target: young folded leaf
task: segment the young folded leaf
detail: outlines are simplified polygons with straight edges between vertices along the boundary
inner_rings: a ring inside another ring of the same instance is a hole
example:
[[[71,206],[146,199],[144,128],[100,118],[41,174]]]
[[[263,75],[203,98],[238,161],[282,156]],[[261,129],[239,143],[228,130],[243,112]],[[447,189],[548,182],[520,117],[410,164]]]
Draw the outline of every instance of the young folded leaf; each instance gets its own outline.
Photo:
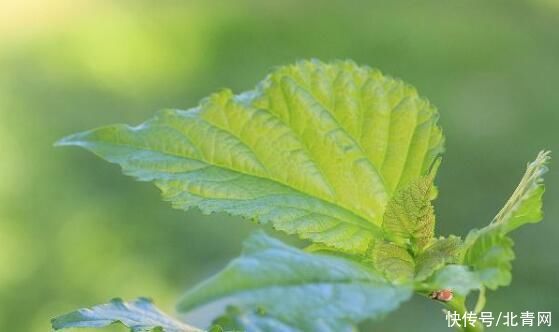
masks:
[[[130,332],[148,332],[152,331],[169,332],[201,332],[203,331],[176,320],[168,316],[154,306],[150,299],[140,298],[130,302],[124,302],[120,299],[114,299],[110,303],[82,309],[63,315],[52,320],[52,326],[55,331],[68,328],[98,328],[107,326],[116,323],[121,323],[130,328]]]
[[[318,61],[304,61],[293,65],[279,68],[251,91],[235,95],[229,89],[219,92],[202,101],[199,106],[188,111],[166,110],[139,126],[115,125],[73,135],[61,140],[58,144],[82,146],[111,162],[120,164],[126,173],[144,181],[153,181],[162,191],[163,197],[181,210],[197,206],[205,212],[225,212],[272,224],[277,229],[354,254],[364,254],[373,239],[382,237],[380,228],[385,207],[393,193],[426,173],[443,149],[443,135],[437,124],[438,112],[410,86],[367,67],[360,67],[349,61],[326,64]]]
[[[414,258],[410,252],[405,248],[396,244],[385,241],[377,241],[371,251],[373,266],[384,275],[387,279],[399,284],[409,282],[414,278],[415,272],[415,263]]]
[[[413,254],[419,254],[430,242],[434,236],[435,220],[434,208],[431,203],[432,196],[433,180],[430,176],[425,176],[413,182],[409,185],[397,192],[388,204],[384,215],[382,227],[386,237],[398,245],[408,248]]]
[[[511,280],[511,262],[514,258],[513,241],[506,235],[511,231],[527,223],[537,223],[543,218],[542,207],[542,198],[544,190],[543,176],[547,171],[547,164],[550,158],[550,152],[540,152],[535,161],[529,163],[525,174],[511,197],[494,219],[491,224],[480,230],[474,230],[469,233],[465,241],[465,249],[463,260],[464,264],[472,266],[479,275],[481,280],[488,288],[493,289],[508,285]]]
[[[434,239],[435,217],[434,210],[431,201],[435,196],[433,181],[438,162],[430,175],[421,177],[402,188],[392,197],[388,204],[384,215],[382,227],[386,241],[377,241],[370,252],[374,266],[390,280],[398,283],[416,281],[421,281],[427,278],[434,272],[446,264],[455,262],[460,251],[462,242],[460,238],[453,236],[445,238]]]
[[[495,217],[492,223],[503,227],[503,232],[507,233],[527,223],[537,223],[543,219],[542,207],[543,203],[542,199],[545,188],[543,182],[543,175],[548,171],[547,164],[550,158],[550,151],[541,151],[534,161],[528,164],[527,169],[519,184],[508,201]]]
[[[381,271],[388,280],[398,283],[404,283],[414,281],[423,281],[446,264],[454,263],[458,261],[459,255],[462,249],[462,240],[454,235],[446,238],[442,237],[432,241],[432,244],[419,254],[415,255],[409,252],[406,248],[390,242],[382,241],[377,241],[372,249],[371,255],[373,264],[377,270]]]
[[[446,264],[455,263],[458,261],[462,249],[462,240],[458,237],[452,235],[446,238],[442,237],[434,240],[431,245],[426,248],[421,254],[416,257],[415,278],[416,281],[421,281],[429,277],[432,273],[441,268]]]
[[[366,319],[380,316],[394,310],[401,302],[410,298],[412,289],[406,286],[393,286],[368,267],[350,260],[334,256],[308,253],[289,246],[260,232],[247,239],[242,256],[232,261],[224,270],[187,292],[178,306],[179,311],[187,314],[187,320],[203,325],[208,322],[196,321],[205,312],[216,314],[223,311],[228,306],[234,306],[245,312],[251,313],[263,311],[265,319],[259,320],[258,324],[270,324],[273,320],[278,325],[291,327],[293,331],[353,331],[357,323]]]

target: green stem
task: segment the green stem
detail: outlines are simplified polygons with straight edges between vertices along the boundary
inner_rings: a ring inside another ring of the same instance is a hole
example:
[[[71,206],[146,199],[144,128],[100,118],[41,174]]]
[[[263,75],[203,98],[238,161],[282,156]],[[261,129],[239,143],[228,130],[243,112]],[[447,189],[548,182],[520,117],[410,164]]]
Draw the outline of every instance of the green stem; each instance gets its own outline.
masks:
[[[462,318],[465,313],[469,311],[465,305],[465,298],[461,296],[456,296],[453,300],[447,303],[447,307],[449,311],[458,313]],[[484,326],[480,321],[476,321],[476,325],[465,324],[461,324],[466,326],[460,327],[456,327],[457,331],[464,332],[484,332]]]
[[[447,310],[454,313],[458,313],[463,318],[466,312],[471,312],[466,308],[465,301],[465,297],[457,294],[455,294],[453,299],[445,304]],[[478,320],[474,326],[468,324],[464,327],[456,327],[457,331],[462,332],[483,332],[484,328],[483,324]],[[485,304],[485,289],[483,286],[480,291],[474,312],[477,314],[482,310]],[[421,295],[427,298],[430,298],[429,293],[431,288],[424,284],[418,284],[414,287],[416,287],[417,294]],[[463,321],[461,321],[461,325],[464,325]]]
[[[485,292],[485,287],[482,286],[479,291],[479,293],[477,301],[475,306],[474,311],[478,314],[482,311],[485,306],[486,301]]]

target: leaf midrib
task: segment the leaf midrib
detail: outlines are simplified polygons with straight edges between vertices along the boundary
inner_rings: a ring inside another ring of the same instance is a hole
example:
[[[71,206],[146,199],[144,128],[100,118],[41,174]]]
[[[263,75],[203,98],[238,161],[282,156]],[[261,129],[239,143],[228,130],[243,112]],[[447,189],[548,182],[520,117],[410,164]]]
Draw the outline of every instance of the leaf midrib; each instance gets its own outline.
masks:
[[[335,207],[353,216],[358,220],[362,220],[363,224],[356,223],[343,219],[343,222],[362,227],[364,229],[370,231],[374,236],[380,234],[380,229],[373,223],[364,217],[357,213],[340,205],[320,197],[306,193],[275,179],[263,177],[256,175],[247,173],[222,165],[213,164],[205,160],[200,160],[189,158],[185,156],[172,153],[166,151],[162,151],[151,149],[144,147],[139,147],[134,145],[128,144],[101,141],[101,144],[104,144],[129,148],[163,154],[164,155],[185,160],[193,160],[204,163],[210,167],[214,167],[262,180],[273,182],[280,186],[287,187],[295,193],[304,196],[310,197]],[[78,144],[88,148],[93,143],[83,142],[81,139]],[[96,152],[94,149],[89,149],[104,159],[101,154]],[[186,174],[189,172],[169,172],[173,174],[178,174],[182,173]],[[134,128],[127,125],[121,125],[128,129],[132,129]],[[114,162],[112,163],[119,164],[118,162]],[[71,145],[75,145],[73,141]],[[333,216],[327,215],[327,216],[331,217]]]
[[[346,278],[330,281],[321,281],[299,282],[293,281],[280,283],[276,281],[271,284],[259,285],[255,287],[247,287],[237,291],[233,290],[216,294],[196,303],[189,303],[185,304],[179,303],[178,308],[179,311],[187,312],[195,308],[209,304],[221,298],[237,296],[241,294],[267,290],[273,288],[285,288],[328,285],[343,285],[356,284],[369,285],[373,286],[376,281],[377,280],[361,278]],[[387,283],[381,286],[387,289],[396,289],[395,287]],[[189,294],[187,293],[184,298],[188,299]],[[211,278],[206,281],[211,282]]]

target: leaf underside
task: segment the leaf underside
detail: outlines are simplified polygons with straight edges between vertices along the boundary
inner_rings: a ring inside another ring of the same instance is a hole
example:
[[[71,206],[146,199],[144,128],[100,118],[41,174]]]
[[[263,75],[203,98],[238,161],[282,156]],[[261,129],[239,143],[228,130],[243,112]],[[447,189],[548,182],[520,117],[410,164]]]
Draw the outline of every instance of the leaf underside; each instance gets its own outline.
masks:
[[[328,63],[313,60],[279,68],[250,91],[235,95],[230,90],[223,90],[202,101],[199,106],[186,111],[176,110],[163,111],[139,126],[113,125],[73,135],[61,140],[58,144],[80,146],[90,150],[108,161],[120,164],[126,173],[144,181],[152,181],[161,189],[164,198],[180,209],[199,208],[205,212],[224,212],[272,224],[277,229],[353,254],[364,254],[373,240],[382,237],[381,223],[386,204],[395,192],[426,173],[443,149],[443,135],[437,124],[438,112],[410,86],[367,67],[360,67],[349,61]]]
[[[245,243],[242,256],[234,260],[222,271],[187,292],[178,306],[179,311],[187,314],[186,319],[200,325],[205,325],[195,319],[204,311],[221,312],[227,307],[235,307],[259,320],[249,319],[249,324],[273,324],[284,327],[288,331],[353,331],[355,324],[368,318],[374,318],[390,312],[411,296],[411,288],[404,286],[393,286],[369,267],[346,259],[329,255],[313,254],[289,246],[260,232],[250,237]],[[264,314],[256,314],[261,307]]]
[[[252,332],[296,332],[301,331],[297,328],[286,324],[269,316],[262,310],[244,311],[236,307],[230,306],[226,308],[225,313],[217,318],[212,322],[214,327],[220,327],[215,332],[230,331],[243,332],[241,331]]]
[[[95,328],[104,327],[116,323],[121,323],[129,328],[133,332],[148,332],[152,331],[169,332],[202,332],[202,330],[190,326],[171,318],[155,307],[151,301],[144,298],[140,298],[134,301],[126,302],[119,299],[114,299],[110,303],[78,310],[56,318],[52,320],[52,326],[54,330],[70,328]]]

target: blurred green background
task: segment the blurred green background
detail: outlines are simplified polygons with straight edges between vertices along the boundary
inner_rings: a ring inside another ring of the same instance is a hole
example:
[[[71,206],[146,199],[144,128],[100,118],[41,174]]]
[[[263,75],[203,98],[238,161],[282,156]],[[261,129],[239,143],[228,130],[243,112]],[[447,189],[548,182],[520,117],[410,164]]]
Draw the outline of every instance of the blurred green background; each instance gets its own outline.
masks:
[[[142,295],[153,296],[160,307],[170,311],[183,290],[216,271],[239,252],[242,241],[256,225],[223,215],[202,216],[199,212],[178,212],[160,200],[157,188],[121,175],[119,169],[82,150],[52,148],[52,142],[67,134],[114,122],[139,123],[161,108],[195,106],[199,99],[225,86],[239,92],[251,88],[275,66],[310,57],[326,60],[350,58],[411,82],[439,108],[447,139],[447,152],[439,175],[438,232],[464,235],[470,228],[483,226],[494,216],[520,179],[527,161],[532,160],[540,149],[559,149],[559,0],[522,1],[206,1],[19,1],[1,0],[0,13],[0,331],[21,332],[49,331],[49,318],[78,307],[104,302],[115,296],[131,298]],[[489,294],[488,311],[553,311],[555,325],[559,325],[558,205],[559,165],[554,165],[548,175],[544,223],[528,226],[515,233],[517,259],[514,263],[512,286]],[[447,331],[441,307],[417,297],[381,322],[366,322],[362,331]],[[116,327],[107,331],[125,331]]]

